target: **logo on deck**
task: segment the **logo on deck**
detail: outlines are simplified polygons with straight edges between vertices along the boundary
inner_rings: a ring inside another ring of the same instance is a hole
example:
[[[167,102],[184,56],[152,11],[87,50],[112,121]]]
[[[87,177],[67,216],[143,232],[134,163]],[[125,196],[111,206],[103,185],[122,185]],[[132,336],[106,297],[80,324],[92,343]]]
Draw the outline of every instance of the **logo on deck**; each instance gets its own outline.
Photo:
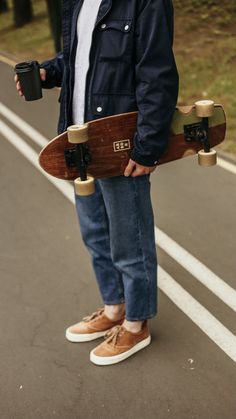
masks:
[[[123,140],[114,142],[113,143],[114,152],[118,152],[120,151],[129,150],[131,148],[130,144],[130,140],[128,139]]]

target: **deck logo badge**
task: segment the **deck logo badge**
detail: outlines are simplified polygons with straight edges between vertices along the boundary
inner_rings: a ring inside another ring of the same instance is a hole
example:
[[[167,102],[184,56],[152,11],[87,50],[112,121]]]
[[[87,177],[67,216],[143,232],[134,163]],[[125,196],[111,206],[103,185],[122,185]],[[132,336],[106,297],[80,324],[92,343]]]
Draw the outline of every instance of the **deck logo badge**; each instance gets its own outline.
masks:
[[[126,140],[117,141],[113,142],[113,143],[114,152],[118,152],[120,151],[129,150],[131,148],[130,144],[130,140],[128,139],[124,139]]]

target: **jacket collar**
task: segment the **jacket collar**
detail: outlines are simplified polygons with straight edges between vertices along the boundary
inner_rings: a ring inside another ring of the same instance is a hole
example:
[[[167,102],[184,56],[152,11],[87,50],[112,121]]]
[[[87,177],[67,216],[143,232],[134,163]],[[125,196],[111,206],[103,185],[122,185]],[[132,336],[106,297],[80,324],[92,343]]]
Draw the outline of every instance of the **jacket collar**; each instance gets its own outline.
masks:
[[[99,24],[99,23],[105,16],[111,8],[112,6],[112,0],[102,0],[98,13],[97,18],[95,25],[95,26]]]
[[[71,38],[71,50],[72,50],[74,43],[76,34],[77,24],[78,15],[81,9],[82,5],[85,0],[79,0],[76,5],[74,9],[72,19]],[[112,1],[114,0],[102,0],[99,9],[95,25],[96,27],[99,23],[105,16],[108,13],[112,6]]]
[[[73,46],[76,32],[77,25],[77,21],[78,15],[82,6],[84,0],[79,0],[75,6],[73,12],[71,26],[71,42],[70,47],[71,45],[71,51]]]

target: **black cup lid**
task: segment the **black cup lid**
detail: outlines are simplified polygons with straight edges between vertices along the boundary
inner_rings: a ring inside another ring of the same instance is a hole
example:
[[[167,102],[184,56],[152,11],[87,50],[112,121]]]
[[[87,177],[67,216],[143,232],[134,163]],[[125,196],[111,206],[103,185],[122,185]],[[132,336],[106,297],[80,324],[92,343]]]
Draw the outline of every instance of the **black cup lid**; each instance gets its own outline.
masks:
[[[26,61],[24,62],[23,62],[16,64],[15,68],[15,72],[18,73],[22,73],[31,71],[33,68],[38,67],[39,67],[39,63],[36,61]]]

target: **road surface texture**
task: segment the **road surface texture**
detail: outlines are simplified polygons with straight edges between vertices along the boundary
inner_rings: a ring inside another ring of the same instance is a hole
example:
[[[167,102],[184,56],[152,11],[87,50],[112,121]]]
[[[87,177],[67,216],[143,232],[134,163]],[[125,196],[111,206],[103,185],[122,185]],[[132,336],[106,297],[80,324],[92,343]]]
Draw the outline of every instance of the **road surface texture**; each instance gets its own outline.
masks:
[[[64,336],[65,328],[102,306],[88,254],[81,239],[73,201],[72,187],[65,182],[71,195],[69,199],[38,170],[16,147],[22,148],[20,139],[38,153],[40,148],[14,118],[9,117],[8,109],[48,139],[55,137],[58,111],[58,90],[44,92],[44,99],[29,104],[17,96],[13,82],[13,70],[9,65],[0,63],[1,80],[0,137],[1,142],[0,169],[1,202],[0,209],[1,239],[0,246],[0,307],[1,347],[0,368],[1,381],[0,392],[0,419],[116,419],[120,418],[161,419],[236,419],[236,331],[235,312],[236,264],[235,260],[236,238],[236,174],[222,167],[200,168],[193,157],[160,167],[152,176],[152,193],[157,231],[157,249],[160,266],[159,315],[150,321],[152,344],[128,360],[114,366],[98,367],[89,362],[89,352],[99,341],[77,344],[68,343]],[[15,142],[15,146],[10,142],[9,135]]]

